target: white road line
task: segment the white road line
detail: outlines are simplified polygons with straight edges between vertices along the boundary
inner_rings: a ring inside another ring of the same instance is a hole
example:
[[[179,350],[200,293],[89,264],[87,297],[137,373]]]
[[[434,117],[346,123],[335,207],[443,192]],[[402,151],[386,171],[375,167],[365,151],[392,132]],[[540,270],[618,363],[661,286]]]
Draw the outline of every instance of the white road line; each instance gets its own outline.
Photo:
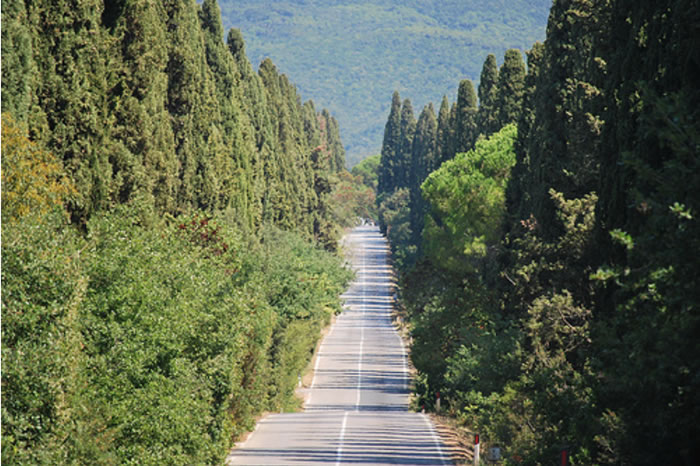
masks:
[[[347,421],[349,412],[346,411],[343,418],[341,429],[340,433],[339,444],[336,455],[336,466],[339,466],[342,460],[342,452]]]
[[[445,458],[443,451],[442,452],[441,442],[436,433],[434,429],[432,424],[429,419],[425,414],[420,414],[429,430],[432,439],[438,452],[442,466],[447,464]]]
[[[363,351],[365,336],[364,337],[365,329],[364,320],[366,311],[365,302],[365,298],[366,290],[364,286],[362,288],[362,302],[361,306],[362,310],[361,319],[361,334],[358,364],[358,372],[357,395],[356,399],[355,410],[358,411],[361,403],[362,376]],[[364,271],[365,265],[365,251],[363,251],[362,260],[362,265],[361,270]]]

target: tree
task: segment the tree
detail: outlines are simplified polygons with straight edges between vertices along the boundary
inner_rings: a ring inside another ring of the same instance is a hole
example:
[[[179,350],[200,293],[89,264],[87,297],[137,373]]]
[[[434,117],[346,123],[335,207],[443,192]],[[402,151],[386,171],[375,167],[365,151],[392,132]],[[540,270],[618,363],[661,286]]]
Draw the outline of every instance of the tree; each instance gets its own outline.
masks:
[[[396,158],[395,169],[396,188],[409,188],[412,166],[412,158],[413,144],[416,128],[416,121],[410,99],[405,99],[401,108],[400,131],[400,143]]]
[[[471,149],[478,135],[476,119],[477,111],[477,98],[471,80],[465,79],[460,82],[458,93],[454,126],[454,148],[456,153],[462,153]]]
[[[423,197],[430,207],[423,232],[424,248],[434,263],[453,271],[473,271],[475,267],[486,255],[489,247],[500,240],[500,228],[505,212],[505,189],[515,158],[513,145],[517,132],[515,125],[509,125],[488,139],[478,141],[474,149],[466,153],[459,154],[455,159],[446,162],[437,170],[429,175],[421,187]]]
[[[1,4],[3,25],[2,30],[2,84],[4,97],[2,101],[2,112],[11,114],[20,121],[26,121],[29,117],[29,110],[32,104],[31,92],[35,82],[36,66],[34,62],[34,50],[32,44],[32,37],[30,15],[24,0],[12,1]]]
[[[422,197],[420,186],[428,175],[436,168],[437,160],[437,122],[432,104],[428,104],[420,114],[417,124],[413,147],[409,187],[410,199],[410,223],[412,235],[411,241],[414,246],[419,247],[423,228],[424,218],[427,211],[427,207]]]
[[[525,65],[523,61],[521,52],[516,49],[510,49],[505,52],[504,61],[498,74],[497,95],[495,104],[497,115],[497,126],[502,127],[509,123],[517,123],[520,115],[524,90],[524,83],[526,74]]]
[[[28,215],[40,216],[57,207],[64,206],[66,201],[77,194],[75,188],[65,172],[61,161],[32,142],[17,124],[9,113],[2,113],[2,222],[16,222]]]
[[[382,194],[390,194],[397,186],[397,160],[401,142],[401,102],[399,93],[395,91],[392,97],[392,102],[390,111],[387,122],[385,126],[383,144],[382,144],[380,165],[378,179],[378,203]]]
[[[449,101],[446,96],[443,96],[437,119],[437,154],[436,169],[445,161],[454,157],[453,132],[453,122],[451,118]]]
[[[498,113],[499,109],[496,102],[499,74],[496,58],[493,54],[489,54],[484,62],[480,77],[480,80],[478,88],[479,106],[477,114],[477,124],[479,133],[488,136],[499,130],[498,125]]]

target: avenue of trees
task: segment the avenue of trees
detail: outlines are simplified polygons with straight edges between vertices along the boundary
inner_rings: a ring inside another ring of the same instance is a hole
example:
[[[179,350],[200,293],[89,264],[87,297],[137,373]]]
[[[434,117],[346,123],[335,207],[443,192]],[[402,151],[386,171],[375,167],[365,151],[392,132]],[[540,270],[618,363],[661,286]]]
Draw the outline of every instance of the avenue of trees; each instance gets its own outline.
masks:
[[[358,209],[340,209],[335,204],[341,179],[356,180],[344,170],[344,152],[336,119],[301,99],[293,84],[267,59],[256,73],[247,59],[241,33],[233,28],[225,37],[216,1],[27,1],[2,1],[2,462],[9,464],[220,464],[236,437],[252,427],[260,412],[296,408],[294,389],[315,347],[321,329],[340,308],[339,296],[351,276],[334,252],[341,227],[353,221]]]
[[[400,272],[405,306],[413,338],[412,359],[419,373],[416,387],[419,404],[431,406],[438,391],[449,411],[489,443],[503,447],[507,464],[554,464],[566,448],[571,464],[695,464],[698,453],[700,402],[700,293],[700,222],[700,101],[699,8],[695,1],[554,0],[544,41],[528,50],[526,67],[518,50],[507,51],[499,68],[495,56],[487,56],[477,90],[468,79],[460,83],[457,103],[425,106],[416,121],[410,102],[395,94],[386,126],[378,175],[378,218],[391,243],[394,261]]]

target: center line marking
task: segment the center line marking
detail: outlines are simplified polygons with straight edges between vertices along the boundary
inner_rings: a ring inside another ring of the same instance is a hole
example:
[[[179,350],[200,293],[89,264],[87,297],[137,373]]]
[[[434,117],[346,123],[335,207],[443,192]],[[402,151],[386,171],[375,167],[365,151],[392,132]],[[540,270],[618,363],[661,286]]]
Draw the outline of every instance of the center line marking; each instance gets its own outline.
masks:
[[[361,324],[361,334],[358,365],[358,380],[355,410],[359,412],[359,408],[361,401],[362,379],[362,364],[363,360],[364,332],[365,328],[364,324],[364,320],[366,309],[365,301],[366,297],[366,289],[364,285],[362,285],[362,299],[361,304],[362,312],[360,324]],[[365,273],[365,252],[363,250],[361,272]]]
[[[343,418],[340,434],[339,444],[336,455],[336,466],[339,466],[342,460],[342,451],[348,415],[349,413],[346,411]]]

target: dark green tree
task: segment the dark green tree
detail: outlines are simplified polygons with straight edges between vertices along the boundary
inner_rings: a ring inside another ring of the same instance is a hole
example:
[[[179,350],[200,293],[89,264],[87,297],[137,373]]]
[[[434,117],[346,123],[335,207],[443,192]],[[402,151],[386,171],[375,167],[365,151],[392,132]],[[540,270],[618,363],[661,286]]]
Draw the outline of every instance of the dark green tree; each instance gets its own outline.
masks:
[[[425,179],[436,167],[438,160],[438,149],[437,140],[438,126],[432,102],[424,108],[419,117],[414,138],[409,188],[410,198],[410,222],[412,235],[411,243],[419,248],[424,219],[427,209],[420,190],[421,185]]]
[[[480,76],[480,80],[478,88],[479,106],[477,114],[477,124],[479,133],[488,136],[499,130],[498,109],[496,103],[499,72],[495,55],[489,54],[484,63]]]
[[[34,52],[32,42],[32,25],[29,12],[25,5],[24,0],[13,1],[1,4],[3,25],[2,30],[2,85],[3,89],[2,112],[10,112],[17,121],[26,121],[29,116],[29,110],[32,104],[32,90],[35,85],[36,66],[34,62]]]
[[[495,106],[497,114],[497,126],[502,127],[509,123],[517,123],[519,119],[520,115],[524,90],[526,71],[521,52],[516,49],[510,49],[505,52],[504,61],[498,73],[497,94],[495,101]]]
[[[450,159],[454,156],[453,141],[453,122],[450,115],[450,107],[449,102],[446,96],[443,97],[437,118],[437,123],[438,127],[437,132],[437,154],[436,169],[445,161]]]
[[[378,179],[378,203],[383,194],[391,194],[397,185],[396,165],[401,142],[401,102],[399,93],[395,91],[392,98],[391,108],[385,128],[380,161]]]
[[[460,82],[458,92],[454,125],[454,149],[456,153],[461,153],[466,152],[472,148],[477,137],[477,124],[476,120],[477,112],[477,99],[473,84],[471,80],[465,79]]]
[[[416,129],[416,121],[410,99],[405,99],[401,108],[400,133],[400,143],[395,166],[396,188],[409,188],[412,166],[413,143]]]

